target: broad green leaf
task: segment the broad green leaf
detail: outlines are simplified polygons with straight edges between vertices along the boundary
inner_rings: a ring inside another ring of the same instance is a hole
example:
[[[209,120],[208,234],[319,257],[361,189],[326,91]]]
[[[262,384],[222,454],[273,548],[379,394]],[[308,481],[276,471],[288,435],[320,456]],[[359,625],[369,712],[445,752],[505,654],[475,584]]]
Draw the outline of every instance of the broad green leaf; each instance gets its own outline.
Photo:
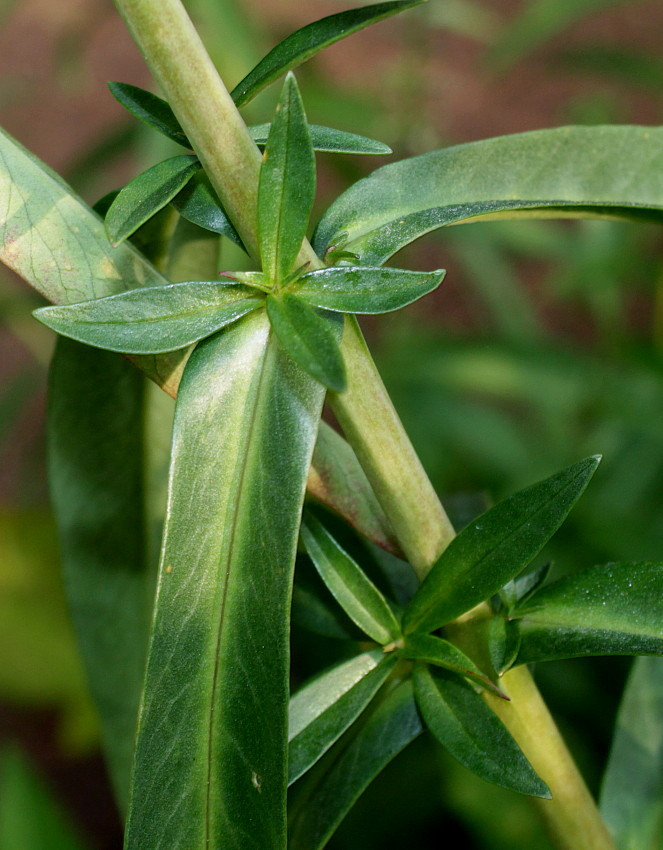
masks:
[[[403,10],[420,4],[423,0],[397,0],[397,2],[386,2],[349,10],[322,18],[294,32],[272,49],[246,76],[233,90],[231,96],[239,107],[251,100],[263,89],[288,71],[298,66],[326,47],[368,26]]]
[[[321,421],[307,486],[309,493],[327,507],[341,516],[361,534],[382,548],[398,556],[403,556],[387,517],[382,509],[354,452],[347,442],[325,422]]]
[[[81,850],[85,846],[77,834],[55,796],[17,748],[5,745],[0,752],[0,789],[0,850],[69,850]]]
[[[663,845],[663,659],[639,658],[634,663],[618,713],[612,747],[602,785],[600,800],[601,812],[620,850],[659,850]]]
[[[294,77],[290,73],[286,78],[271,127],[260,170],[257,223],[262,269],[278,285],[291,271],[304,239],[315,195],[315,160],[301,97]]]
[[[169,158],[150,168],[136,177],[121,190],[106,213],[105,220],[106,231],[112,244],[116,247],[129,237],[142,225],[169,203],[202,166],[196,156],[184,154]]]
[[[471,659],[449,641],[432,635],[418,634],[407,636],[404,647],[400,651],[401,657],[411,660],[423,661],[445,669],[469,679],[501,696],[505,696],[501,692],[487,676],[481,672]]]
[[[355,657],[332,668],[305,685],[291,697],[289,708],[289,784],[293,783],[324,755],[366,707],[396,665],[398,659],[394,653],[387,655],[379,648]]]
[[[348,236],[345,248],[360,255],[362,265],[380,265],[402,247],[425,233],[449,224],[500,217],[612,217],[663,221],[663,129],[633,126],[602,126],[594,127],[568,127],[517,134],[456,146],[387,165],[355,184],[332,204],[317,227],[313,245],[320,257],[345,232]]]
[[[295,296],[286,294],[281,298],[267,296],[266,303],[268,316],[277,337],[286,352],[308,373],[325,386],[339,392],[345,388],[345,369],[338,343],[338,333],[334,323],[327,317],[321,315]]]
[[[304,274],[292,287],[292,291],[301,299],[312,305],[334,311],[364,314],[375,314],[393,311],[412,303],[437,288],[444,278],[445,273],[442,269],[431,273],[407,271],[389,268],[333,267]]]
[[[129,84],[117,82],[108,82],[108,88],[119,103],[140,120],[178,144],[188,148],[192,147],[185,133],[167,102],[161,98],[141,88]]]
[[[521,642],[516,664],[588,655],[663,654],[663,563],[625,563],[598,566],[561,579],[541,589],[512,611],[511,616],[518,619]]]
[[[308,127],[312,144],[314,151],[338,153],[383,155],[393,153],[387,145],[369,138],[333,128],[319,125],[309,124]],[[249,126],[249,133],[258,146],[263,146],[267,141],[271,125],[267,124]]]
[[[247,287],[210,281],[189,281],[129,291],[105,298],[66,306],[40,308],[34,312],[35,317],[59,334],[96,347],[119,352],[142,354],[156,354],[183,348],[209,335],[264,305],[264,299]]]
[[[70,608],[91,691],[101,719],[104,748],[114,789],[122,810],[126,810],[136,722],[146,655],[155,576],[146,563],[147,541],[144,499],[145,459],[143,445],[144,397],[145,382],[141,374],[121,357],[60,338],[51,367],[48,419],[49,475],[52,501],[58,525],[65,584]]]
[[[403,625],[406,632],[429,632],[443,625],[496,593],[508,580],[522,571],[534,558],[559,527],[587,485],[601,458],[590,457],[543,481],[529,487],[504,500],[469,524],[457,536],[434,565],[412,600],[404,616]]]
[[[171,850],[175,848],[280,848],[285,846],[285,797],[287,782],[287,735],[289,614],[292,576],[304,490],[324,394],[275,344],[263,312],[249,315],[236,324],[198,344],[187,363],[178,396],[171,462],[171,478],[155,614],[139,726],[126,847]]]
[[[539,778],[506,728],[482,698],[470,685],[457,676],[442,670],[433,671],[423,664],[416,664],[413,675],[415,696],[426,725],[442,745],[460,762],[486,781],[523,793],[546,798],[551,796],[545,783]]]
[[[242,241],[223,208],[207,176],[202,171],[195,174],[187,184],[172,200],[172,206],[187,220],[203,228],[225,236],[240,247],[244,248]]]
[[[350,557],[317,519],[310,513],[305,516],[301,529],[301,535],[307,551],[320,575],[332,594],[350,618],[370,637],[378,643],[385,645],[398,639],[400,635],[400,627],[392,609],[383,595],[354,560]]]
[[[422,724],[414,701],[411,680],[406,680],[380,698],[379,693],[373,706],[293,789],[292,804],[289,808],[289,850],[321,850],[358,798],[370,783],[397,754],[422,732]]]

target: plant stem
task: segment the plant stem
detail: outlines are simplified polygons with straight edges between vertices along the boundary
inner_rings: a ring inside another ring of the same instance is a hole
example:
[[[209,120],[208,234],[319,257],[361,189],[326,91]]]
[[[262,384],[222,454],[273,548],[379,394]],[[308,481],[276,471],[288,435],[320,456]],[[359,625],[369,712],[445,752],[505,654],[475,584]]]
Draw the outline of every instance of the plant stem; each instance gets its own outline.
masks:
[[[180,0],[114,0],[118,8],[192,144],[229,215],[253,257],[257,257],[256,204],[260,154],[183,7]],[[397,534],[400,544],[421,578],[453,537],[453,529],[392,406],[354,318],[347,321],[342,348],[350,373],[348,390],[332,399],[335,412]],[[584,847],[588,850],[615,850],[596,808],[526,668],[520,668],[504,676],[504,687],[512,694],[512,705],[497,699],[495,709],[553,792],[554,800],[539,803],[560,849]],[[306,241],[297,260],[318,269],[322,264]]]

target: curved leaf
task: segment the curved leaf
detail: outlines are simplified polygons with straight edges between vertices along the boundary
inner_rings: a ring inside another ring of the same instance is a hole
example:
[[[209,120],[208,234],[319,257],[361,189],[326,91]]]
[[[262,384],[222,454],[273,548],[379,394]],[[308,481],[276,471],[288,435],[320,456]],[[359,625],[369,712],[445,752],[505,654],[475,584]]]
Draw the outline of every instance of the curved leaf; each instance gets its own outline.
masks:
[[[445,748],[459,761],[483,779],[518,792],[550,799],[550,793],[546,785],[535,772],[506,728],[482,698],[471,686],[453,674],[438,670],[434,672],[422,664],[416,664],[413,675],[415,696],[426,725]]]
[[[561,579],[536,592],[512,612],[511,616],[518,619],[520,643],[516,664],[589,655],[663,654],[663,563],[624,563],[598,566]]]
[[[255,313],[197,346],[187,364],[178,397],[173,446],[170,488],[155,615],[138,732],[132,803],[127,828],[127,847],[170,850],[174,847],[280,848],[285,845],[285,797],[287,782],[288,627],[292,575],[302,500],[324,394],[322,388],[301,372],[273,341],[265,313]]]
[[[184,154],[169,158],[150,168],[136,177],[121,190],[113,201],[105,216],[106,231],[112,244],[116,247],[135,232],[143,224],[171,201],[202,166],[196,156]]]
[[[187,148],[192,147],[184,131],[168,103],[164,100],[148,91],[133,85],[117,82],[108,82],[108,88],[119,103],[140,120],[173,141]]]
[[[400,651],[401,657],[411,660],[423,661],[469,679],[500,696],[504,697],[502,691],[494,685],[486,675],[482,673],[472,660],[453,644],[446,640],[433,635],[411,635],[406,638],[404,647]]]
[[[362,136],[333,128],[319,125],[309,124],[308,127],[312,144],[314,151],[338,153],[383,155],[392,153],[391,148],[381,142]],[[271,125],[267,124],[249,126],[249,133],[258,146],[262,146],[266,143]]]
[[[399,309],[412,303],[437,288],[444,278],[445,273],[442,269],[431,273],[407,271],[389,268],[334,267],[314,271],[303,275],[291,288],[298,298],[312,305],[334,311],[364,314],[379,314]]]
[[[298,66],[326,47],[374,23],[413,6],[421,4],[422,0],[396,0],[396,2],[386,2],[349,10],[322,18],[294,32],[272,49],[240,82],[233,90],[231,95],[238,107],[247,103],[263,89],[288,71]]]
[[[154,354],[176,350],[192,344],[264,305],[264,299],[247,287],[210,281],[187,281],[163,286],[138,289],[105,298],[67,306],[40,308],[33,313],[41,322],[60,334],[87,344],[112,351],[142,354]]]
[[[198,172],[172,200],[173,207],[187,220],[205,229],[225,236],[244,250],[242,241],[223,208],[208,178],[203,172]]]
[[[343,193],[326,212],[318,226],[313,243],[319,256],[344,233],[348,234],[345,248],[360,255],[363,265],[380,265],[405,244],[438,227],[479,218],[528,216],[543,217],[605,216],[663,221],[663,129],[632,126],[601,126],[597,127],[567,127],[506,136],[456,146],[384,166]]]
[[[317,519],[309,513],[303,521],[300,533],[306,549],[321,577],[330,591],[349,617],[370,637],[377,642],[384,645],[397,640],[400,635],[400,626],[391,608],[383,595],[353,559],[346,553]]]
[[[316,762],[320,759],[365,708],[393,669],[398,660],[395,654],[386,655],[379,649],[365,653],[338,665],[316,677],[311,683],[305,685],[291,698],[289,706],[289,784],[293,783]]]
[[[587,485],[601,458],[591,457],[569,467],[561,472],[525,489],[502,501],[468,525],[458,534],[431,569],[404,614],[403,627],[406,632],[429,632],[443,625],[493,595],[511,578],[519,573],[529,564],[559,527]]]

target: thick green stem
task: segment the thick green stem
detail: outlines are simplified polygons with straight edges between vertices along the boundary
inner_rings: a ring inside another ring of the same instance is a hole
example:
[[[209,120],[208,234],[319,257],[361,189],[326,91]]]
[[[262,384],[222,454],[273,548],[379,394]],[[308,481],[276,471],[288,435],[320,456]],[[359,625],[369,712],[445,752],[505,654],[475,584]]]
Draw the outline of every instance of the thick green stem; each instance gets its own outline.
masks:
[[[256,205],[260,155],[179,0],[114,0],[179,120],[251,255],[257,258]],[[348,391],[333,398],[335,412],[397,534],[400,543],[421,578],[453,537],[453,530],[391,404],[355,321],[347,321],[343,347],[350,377]],[[553,791],[554,800],[539,803],[560,849],[585,848],[592,850],[615,850],[596,809],[526,668],[521,668],[504,676],[504,687],[512,694],[512,704],[505,707],[500,700],[496,709],[537,770]],[[306,241],[298,258],[316,268],[322,265]]]

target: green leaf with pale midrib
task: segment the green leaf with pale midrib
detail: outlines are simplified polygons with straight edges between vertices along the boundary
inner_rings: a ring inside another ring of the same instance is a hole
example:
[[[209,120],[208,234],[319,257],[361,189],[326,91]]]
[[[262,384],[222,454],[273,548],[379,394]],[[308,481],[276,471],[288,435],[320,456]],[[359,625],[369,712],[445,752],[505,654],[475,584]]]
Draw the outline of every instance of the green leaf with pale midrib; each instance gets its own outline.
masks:
[[[456,146],[384,166],[343,193],[328,209],[317,228],[313,244],[319,256],[344,232],[348,233],[347,249],[360,255],[365,265],[379,265],[401,247],[437,227],[491,214],[514,215],[590,216],[608,214],[627,218],[651,215],[660,221],[663,217],[663,129],[628,126],[624,127],[569,127],[512,135]]]
[[[176,350],[196,342],[264,305],[264,299],[248,287],[209,281],[188,281],[130,291],[106,298],[68,306],[41,308],[34,312],[35,317],[60,334],[84,343],[112,351],[141,354],[156,354]]]
[[[588,655],[633,654],[663,654],[663,563],[627,563],[601,565],[561,579],[536,592],[510,614],[517,619],[521,641],[516,664]]]
[[[406,632],[427,632],[438,628],[493,595],[510,579],[522,571],[538,553],[558,528],[584,490],[599,463],[598,456],[584,460],[543,481],[529,487],[504,500],[469,524],[452,542],[435,564],[413,598],[404,615],[403,625]]]
[[[373,650],[341,664],[322,674],[309,684],[302,687],[290,700],[289,715],[289,784],[293,783],[316,762],[322,757],[365,708],[391,672],[398,660],[395,654],[387,655],[381,650]]]
[[[272,49],[246,76],[232,91],[231,95],[236,104],[240,106],[248,102],[264,88],[288,71],[293,69],[327,46],[393,14],[419,4],[423,0],[397,0],[349,10],[322,18],[294,32]]]
[[[198,345],[188,362],[179,392],[173,446],[170,490],[157,603],[138,732],[132,803],[125,845],[132,850],[181,847],[278,848],[285,846],[285,795],[287,783],[288,626],[292,575],[302,501],[324,393],[321,387],[304,375],[275,344],[265,314],[257,312]]]
[[[308,127],[314,151],[335,153],[383,155],[392,153],[391,148],[381,142],[356,134],[316,124],[309,124]],[[258,146],[266,143],[271,125],[268,123],[249,126],[249,133]]]

